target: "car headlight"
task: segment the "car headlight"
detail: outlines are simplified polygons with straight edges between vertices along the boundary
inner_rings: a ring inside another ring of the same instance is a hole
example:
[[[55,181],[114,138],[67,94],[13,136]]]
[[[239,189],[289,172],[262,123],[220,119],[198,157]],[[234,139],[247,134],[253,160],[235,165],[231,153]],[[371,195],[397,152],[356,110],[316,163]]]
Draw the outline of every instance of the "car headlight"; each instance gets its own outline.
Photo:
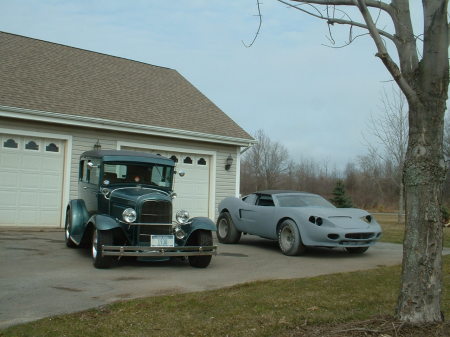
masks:
[[[180,226],[179,225],[175,225],[177,226],[174,226],[174,232],[177,239],[181,240],[185,238],[186,236],[186,232],[182,230]]]
[[[309,219],[310,222],[319,226],[321,226],[323,223],[323,219],[320,217],[310,216]]]
[[[181,223],[183,224],[188,222],[189,218],[189,212],[185,210],[181,210],[176,213],[176,218],[177,222]]]
[[[361,220],[365,222],[370,224],[372,221],[372,217],[371,215],[367,215],[363,217],[361,217]]]
[[[136,221],[137,217],[137,215],[136,211],[132,208],[128,208],[124,210],[122,214],[123,220],[128,223],[132,223],[132,222]]]

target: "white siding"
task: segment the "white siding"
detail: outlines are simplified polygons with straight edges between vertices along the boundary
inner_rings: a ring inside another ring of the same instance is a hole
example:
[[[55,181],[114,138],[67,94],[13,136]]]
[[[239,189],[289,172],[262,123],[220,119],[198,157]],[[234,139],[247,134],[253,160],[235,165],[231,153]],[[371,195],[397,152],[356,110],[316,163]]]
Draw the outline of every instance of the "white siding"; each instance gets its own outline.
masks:
[[[235,146],[193,141],[141,135],[122,132],[103,131],[96,129],[78,127],[60,126],[52,124],[23,121],[23,122],[11,119],[0,118],[1,125],[5,128],[26,130],[53,133],[70,134],[72,138],[70,191],[69,195],[70,199],[77,198],[78,164],[80,155],[85,151],[91,150],[96,142],[99,141],[103,150],[118,148],[118,142],[124,142],[146,144],[154,146],[176,148],[181,152],[188,152],[187,149],[194,149],[198,151],[214,152],[216,156],[215,169],[215,181],[209,182],[215,184],[214,191],[214,213],[217,213],[217,208],[218,204],[224,197],[236,195],[236,165],[237,163],[236,152],[237,147]],[[230,154],[233,158],[233,164],[228,172],[225,169],[226,159]],[[216,218],[217,214],[213,216]]]

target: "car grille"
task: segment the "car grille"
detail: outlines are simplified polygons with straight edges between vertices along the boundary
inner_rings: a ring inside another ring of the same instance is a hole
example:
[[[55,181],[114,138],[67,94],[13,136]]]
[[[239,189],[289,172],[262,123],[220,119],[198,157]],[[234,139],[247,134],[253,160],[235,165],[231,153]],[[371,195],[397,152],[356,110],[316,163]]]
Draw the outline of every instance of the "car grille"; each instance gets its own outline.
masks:
[[[170,201],[145,201],[141,208],[141,214],[140,223],[166,223],[170,224],[172,219],[172,205]]]
[[[345,238],[349,239],[364,240],[370,239],[374,237],[375,233],[349,233],[345,235]]]
[[[172,218],[172,206],[171,202],[167,201],[145,201],[142,206],[141,209],[140,225],[138,227],[138,241],[141,243],[146,242],[150,242],[150,235],[169,235],[173,233],[171,222]]]

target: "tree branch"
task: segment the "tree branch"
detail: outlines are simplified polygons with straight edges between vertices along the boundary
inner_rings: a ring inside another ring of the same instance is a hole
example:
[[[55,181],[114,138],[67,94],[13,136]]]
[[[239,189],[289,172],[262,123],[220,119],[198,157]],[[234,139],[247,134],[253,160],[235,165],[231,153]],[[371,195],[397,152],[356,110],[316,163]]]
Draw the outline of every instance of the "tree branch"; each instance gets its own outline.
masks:
[[[292,1],[302,3],[307,3],[321,5],[326,5],[347,6],[355,6],[354,0],[301,0],[290,0]],[[366,5],[369,7],[381,9],[390,15],[392,15],[393,11],[392,7],[388,4],[379,0],[366,0]]]
[[[368,26],[365,24],[351,20],[340,19],[326,16],[324,16],[321,14],[316,14],[309,11],[305,9],[287,2],[283,0],[276,0],[288,6],[301,11],[316,18],[327,21],[327,23],[332,25],[336,23],[337,24],[348,25],[358,27],[364,29],[368,29]],[[395,43],[395,37],[387,32],[376,28],[378,30],[379,34],[389,39]],[[334,2],[328,0],[328,4],[334,4]],[[302,0],[292,0],[290,1],[303,2]],[[314,3],[318,0],[314,1],[307,1],[313,3]],[[319,3],[322,4],[322,1]],[[336,1],[339,2],[341,1]]]
[[[355,4],[357,3],[359,9],[367,25],[370,34],[374,41],[378,51],[379,52],[375,55],[380,58],[397,83],[409,100],[417,102],[418,98],[415,91],[409,84],[405,78],[402,74],[397,64],[393,61],[388,52],[373,21],[371,16],[366,5],[366,0],[352,0]]]

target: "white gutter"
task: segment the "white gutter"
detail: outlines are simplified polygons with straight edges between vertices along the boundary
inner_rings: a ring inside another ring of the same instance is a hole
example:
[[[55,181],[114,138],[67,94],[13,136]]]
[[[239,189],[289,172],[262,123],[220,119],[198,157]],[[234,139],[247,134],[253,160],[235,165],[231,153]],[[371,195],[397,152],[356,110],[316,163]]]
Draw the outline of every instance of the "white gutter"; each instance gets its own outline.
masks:
[[[256,142],[255,140],[210,134],[192,131],[153,126],[98,118],[74,115],[20,108],[4,106],[0,105],[0,116],[4,117],[60,124],[65,125],[76,126],[126,132],[166,137],[175,138],[187,139],[206,142],[227,144],[241,146],[245,147],[250,146]]]

